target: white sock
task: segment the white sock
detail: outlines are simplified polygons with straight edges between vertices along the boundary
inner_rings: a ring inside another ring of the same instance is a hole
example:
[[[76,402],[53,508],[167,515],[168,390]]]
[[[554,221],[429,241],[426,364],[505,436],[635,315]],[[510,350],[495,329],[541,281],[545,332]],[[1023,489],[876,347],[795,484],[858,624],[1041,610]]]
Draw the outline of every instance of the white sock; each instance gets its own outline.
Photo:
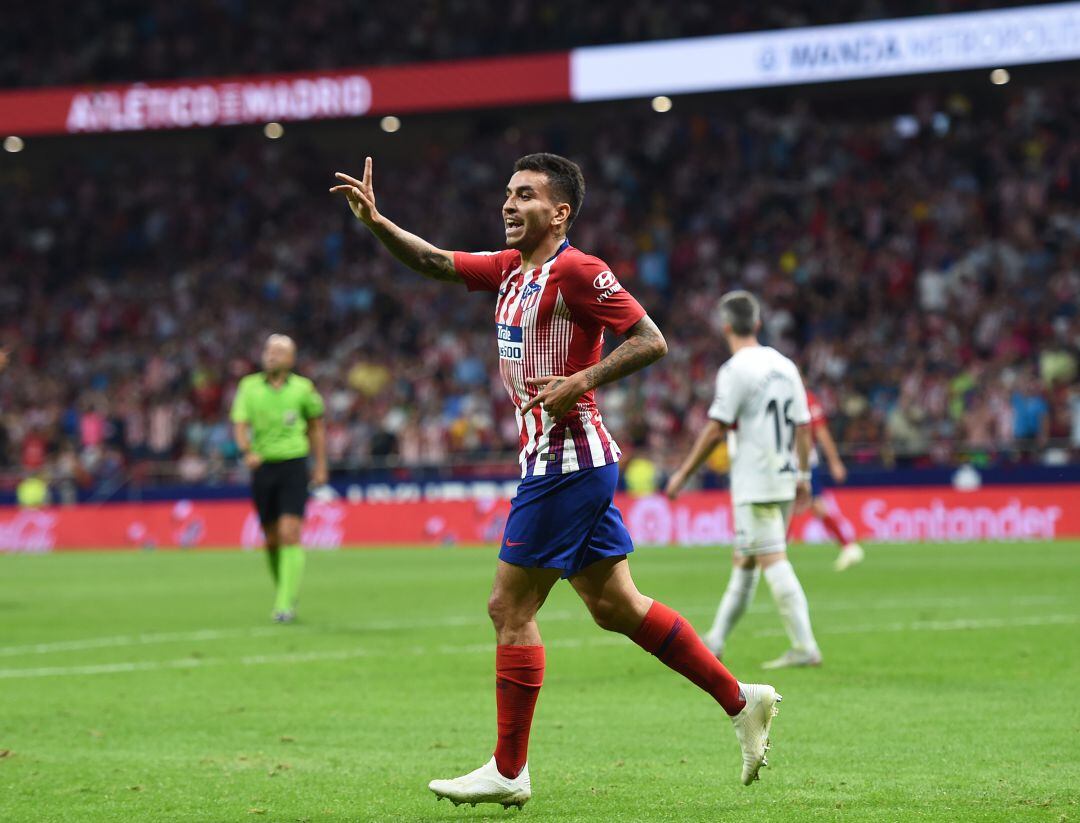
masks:
[[[796,651],[813,652],[819,651],[811,628],[807,598],[790,562],[786,559],[769,565],[763,573],[771,591],[792,646]]]
[[[706,644],[714,654],[720,655],[723,651],[727,637],[752,601],[760,576],[760,571],[757,567],[750,569],[734,567],[728,585],[722,597],[712,626],[703,639]]]

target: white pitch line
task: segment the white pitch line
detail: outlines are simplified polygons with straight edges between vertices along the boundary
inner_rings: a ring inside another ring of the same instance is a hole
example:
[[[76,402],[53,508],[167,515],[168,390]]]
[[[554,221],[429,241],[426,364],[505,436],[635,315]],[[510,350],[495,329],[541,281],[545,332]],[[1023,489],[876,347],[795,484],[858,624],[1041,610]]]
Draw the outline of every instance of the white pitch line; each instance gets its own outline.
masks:
[[[387,649],[373,650],[361,648],[243,656],[238,658],[217,657],[205,658],[184,658],[161,661],[136,661],[93,665],[0,669],[0,680],[79,676],[177,669],[190,669],[229,665],[253,666],[338,661],[367,657],[482,654],[490,654],[493,646],[490,642],[464,645],[416,646],[391,650]],[[839,634],[960,631],[1008,628],[1026,628],[1055,625],[1071,625],[1080,623],[1080,614],[1056,614],[1016,618],[971,618],[943,621],[920,621],[861,626],[844,626],[817,633],[822,635]],[[629,642],[623,636],[612,634],[599,634],[593,637],[557,639],[545,643],[548,648],[572,649],[617,645]],[[784,634],[778,630],[761,630],[753,634],[758,637],[770,637]]]
[[[123,647],[174,642],[196,642],[225,639],[280,635],[281,631],[280,627],[253,627],[241,629],[205,629],[180,632],[145,633],[129,635],[107,636],[67,641],[48,642],[18,646],[0,647],[0,656],[15,656],[23,654],[39,654],[86,650],[113,647]]]
[[[489,620],[482,612],[478,614],[402,620],[379,620],[361,623],[282,627],[278,626],[214,629],[105,636],[0,647],[0,657],[5,657],[172,643],[182,643],[278,636],[286,632],[291,634],[326,631],[372,632],[438,628],[455,628],[488,625]],[[983,598],[921,598],[878,600],[867,603],[856,600],[828,601],[812,604],[813,613],[911,608],[947,608],[995,603],[1011,606],[1042,605],[1066,602],[1066,598],[1046,595],[1009,598],[1004,601],[994,601]],[[588,620],[584,608],[567,611],[544,611],[539,615],[542,623]],[[690,615],[712,614],[714,606],[702,606],[695,608],[682,608],[683,612]],[[772,613],[776,608],[770,603],[760,603],[750,607],[750,613]]]
[[[976,630],[1000,628],[1021,628],[1057,625],[1070,625],[1080,623],[1080,615],[1061,614],[1010,618],[962,618],[950,620],[930,620],[907,622],[896,622],[871,626],[848,625],[831,628],[818,634],[848,634]],[[779,629],[755,631],[755,636],[762,637],[785,636],[786,632]]]

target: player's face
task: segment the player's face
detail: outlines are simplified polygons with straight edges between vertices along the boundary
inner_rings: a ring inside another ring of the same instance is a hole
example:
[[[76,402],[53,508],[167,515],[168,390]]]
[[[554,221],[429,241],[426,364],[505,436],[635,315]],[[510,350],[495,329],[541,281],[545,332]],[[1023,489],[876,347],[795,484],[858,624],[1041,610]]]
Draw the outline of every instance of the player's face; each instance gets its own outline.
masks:
[[[274,340],[267,343],[264,348],[262,358],[264,370],[272,373],[291,370],[295,360],[295,349],[286,342]]]
[[[507,247],[525,251],[536,248],[551,231],[560,213],[559,205],[552,196],[544,173],[532,171],[519,171],[514,173],[507,186],[506,197],[503,208],[504,226]]]

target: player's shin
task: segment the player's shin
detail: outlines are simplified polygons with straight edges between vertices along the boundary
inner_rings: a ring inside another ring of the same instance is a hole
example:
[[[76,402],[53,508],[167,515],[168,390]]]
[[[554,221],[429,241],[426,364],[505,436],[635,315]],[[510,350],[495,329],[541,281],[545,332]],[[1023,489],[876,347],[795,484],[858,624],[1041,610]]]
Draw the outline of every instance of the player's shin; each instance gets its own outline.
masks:
[[[545,661],[544,647],[540,645],[521,646],[499,645],[496,650],[496,695],[498,719],[498,739],[494,754],[498,770],[504,777],[515,778],[520,774],[526,763],[529,737],[536,703],[543,680]]]
[[[684,676],[719,702],[728,714],[733,716],[739,713],[746,703],[738,681],[705,645],[685,618],[659,601],[654,601],[640,626],[630,638],[638,645],[655,656],[666,665]]]
[[[851,541],[845,533],[845,531],[836,517],[830,513],[826,513],[820,518],[823,526],[829,534],[836,542],[842,546]]]
[[[274,609],[277,614],[290,613],[294,611],[299,592],[305,564],[305,557],[303,549],[299,544],[280,547],[280,552],[277,583],[277,593]]]
[[[790,562],[786,559],[768,565],[763,573],[772,593],[793,649],[800,652],[817,653],[818,647],[811,626],[807,600],[803,589]]]
[[[277,546],[265,548],[268,567],[276,585],[279,579],[280,550]]]
[[[709,631],[704,635],[703,640],[712,652],[718,656],[722,654],[727,637],[751,603],[755,594],[761,571],[757,567],[749,569],[734,567],[727,588],[721,600],[713,623]]]

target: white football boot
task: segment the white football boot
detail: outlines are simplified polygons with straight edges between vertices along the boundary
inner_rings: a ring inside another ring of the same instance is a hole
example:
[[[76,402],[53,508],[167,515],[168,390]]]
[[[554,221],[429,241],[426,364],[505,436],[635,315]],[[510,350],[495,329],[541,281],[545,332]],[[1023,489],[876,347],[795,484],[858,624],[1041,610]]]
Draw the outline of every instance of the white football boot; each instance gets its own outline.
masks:
[[[762,668],[768,670],[795,667],[816,667],[822,664],[823,658],[819,650],[808,651],[791,649],[776,659],[763,663]]]
[[[839,572],[843,571],[863,561],[865,556],[863,548],[857,543],[850,543],[843,546],[834,563],[834,569]]]
[[[516,805],[520,810],[531,797],[531,785],[527,763],[518,776],[512,779],[504,776],[499,772],[494,756],[487,764],[463,776],[452,779],[436,779],[429,782],[429,789],[436,795],[437,799],[447,798],[456,805],[468,803],[474,806],[480,803],[499,803],[505,808]]]
[[[740,684],[746,703],[743,709],[731,719],[742,750],[743,764],[741,778],[742,785],[749,785],[758,779],[760,768],[768,765],[766,756],[769,749],[769,734],[773,719],[778,713],[778,705],[782,699],[772,686],[761,684]]]

